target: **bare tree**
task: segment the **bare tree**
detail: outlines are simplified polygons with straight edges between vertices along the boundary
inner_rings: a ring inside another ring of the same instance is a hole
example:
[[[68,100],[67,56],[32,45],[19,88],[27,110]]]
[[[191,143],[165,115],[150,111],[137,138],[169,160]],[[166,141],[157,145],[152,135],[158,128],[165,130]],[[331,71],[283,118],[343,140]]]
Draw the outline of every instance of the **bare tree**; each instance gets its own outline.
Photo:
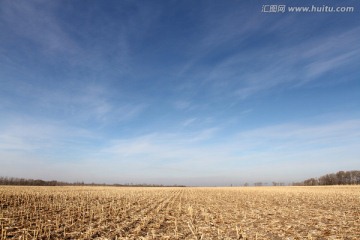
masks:
[[[340,171],[336,173],[327,174],[322,176],[317,179],[315,178],[311,178],[306,180],[301,183],[293,183],[293,185],[303,185],[307,186],[324,185],[345,185],[356,184],[360,184],[360,171],[354,170],[352,171]]]

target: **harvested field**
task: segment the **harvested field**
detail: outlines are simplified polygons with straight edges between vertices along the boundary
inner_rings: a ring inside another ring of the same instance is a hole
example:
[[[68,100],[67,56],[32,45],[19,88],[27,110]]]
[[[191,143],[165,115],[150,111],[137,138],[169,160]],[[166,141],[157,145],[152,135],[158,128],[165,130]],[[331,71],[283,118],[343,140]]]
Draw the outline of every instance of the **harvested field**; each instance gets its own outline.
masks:
[[[0,219],[1,239],[360,239],[360,186],[309,187],[277,187],[177,188],[65,187],[27,187],[1,186],[0,191]]]

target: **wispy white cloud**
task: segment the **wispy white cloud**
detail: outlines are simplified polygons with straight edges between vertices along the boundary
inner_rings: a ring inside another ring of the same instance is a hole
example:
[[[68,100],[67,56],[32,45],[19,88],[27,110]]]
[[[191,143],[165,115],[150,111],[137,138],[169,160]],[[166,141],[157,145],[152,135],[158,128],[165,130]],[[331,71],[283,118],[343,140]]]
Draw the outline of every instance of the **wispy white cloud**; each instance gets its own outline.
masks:
[[[37,44],[46,51],[59,52],[70,52],[79,48],[79,47],[64,30],[59,23],[59,21],[55,16],[54,12],[58,6],[58,2],[38,1],[1,1],[1,17],[15,33]]]
[[[86,75],[100,78],[131,76],[135,73],[139,74],[138,61],[134,54],[142,40],[159,17],[163,9],[161,5],[133,2],[122,2],[117,4],[116,10],[120,13],[131,6],[135,11],[128,15],[116,15],[116,21],[95,3],[90,4],[76,13],[75,6],[63,4],[55,1],[46,1],[42,0],[32,1],[10,1],[6,0],[0,2],[0,20],[5,23],[3,43],[0,47],[2,57],[1,61],[12,67],[21,68],[27,68],[27,66],[18,66],[25,61],[31,61],[35,59],[37,64],[57,64],[58,68],[69,67],[70,72],[77,72],[76,67],[88,71]],[[23,60],[8,49],[14,46],[11,40],[16,40],[23,55]],[[38,75],[45,69],[36,69],[33,75]],[[69,15],[74,24],[69,22],[65,16]],[[95,10],[98,14],[96,16],[92,15]],[[25,69],[29,72],[33,69]]]
[[[95,134],[88,130],[83,128],[73,127],[65,125],[59,121],[46,121],[37,119],[33,119],[23,116],[20,118],[12,119],[8,119],[8,121],[2,121],[2,126],[0,129],[2,133],[0,137],[0,151],[15,151],[26,152],[45,151],[53,149],[63,149],[67,148],[72,149],[77,146],[86,145],[89,141],[99,138]]]
[[[96,122],[105,125],[117,122],[122,122],[131,120],[139,116],[146,108],[149,105],[140,99],[128,100],[126,94],[121,89],[115,90],[96,84],[81,83],[76,85],[64,83],[62,88],[51,88],[41,85],[30,84],[25,81],[19,81],[15,90],[11,84],[4,85],[4,89],[8,88],[8,91],[13,92],[22,101],[26,99],[29,109],[33,109],[33,113],[40,117],[43,113],[47,114],[46,118],[52,118],[52,113],[56,113],[55,118],[59,118],[71,124],[82,122]],[[7,109],[18,109],[23,107],[16,99],[12,101],[5,101]]]
[[[360,38],[360,31],[358,27],[331,34],[320,34],[312,38],[307,38],[300,42],[295,39],[299,34],[287,35],[283,32],[292,30],[295,18],[288,17],[275,23],[268,23],[272,26],[265,30],[263,20],[252,21],[250,29],[246,25],[239,25],[235,34],[225,34],[226,37],[214,30],[214,37],[203,35],[210,42],[212,47],[208,50],[194,50],[194,56],[179,72],[178,77],[186,81],[182,85],[198,89],[203,93],[205,88],[207,94],[213,98],[222,98],[234,95],[244,99],[262,92],[269,92],[277,88],[284,89],[298,87],[315,82],[320,83],[327,84],[331,81],[340,81],[336,79],[329,79],[324,83],[323,78],[326,74],[343,71],[349,68],[355,69],[359,66]],[[258,35],[260,31],[267,36],[274,36],[279,32],[279,27],[288,40],[277,39],[277,46],[266,44],[248,48],[243,44],[249,37]],[[213,56],[219,48],[218,44],[232,44],[233,39],[237,40],[232,53],[216,58],[218,60],[204,64],[201,59]],[[240,21],[230,21],[223,19],[227,24],[221,21],[221,26],[235,25]],[[225,27],[221,31],[230,31]]]
[[[222,45],[234,45],[238,44],[242,41],[244,41],[247,37],[251,36],[251,33],[261,30],[264,23],[268,21],[267,19],[261,18],[259,12],[249,15],[247,10],[244,6],[243,8],[239,8],[235,10],[230,8],[226,15],[224,15],[220,18],[215,18],[205,10],[203,18],[204,20],[204,31],[197,47],[202,51],[206,53],[217,48]]]
[[[316,125],[316,124],[307,125],[305,124],[284,124],[266,127],[239,133],[236,138],[238,139],[240,145],[245,146],[244,150],[249,149],[256,150],[258,149],[268,151],[290,151],[299,152],[308,149],[326,149],[336,147],[345,146],[349,144],[359,143],[360,129],[360,121],[356,119],[354,120],[350,120]]]
[[[187,109],[191,107],[191,103],[190,101],[182,100],[178,100],[174,102],[174,106],[176,109],[183,110]]]
[[[194,123],[197,119],[198,118],[190,118],[188,120],[187,118],[184,122],[183,120],[182,124],[185,128],[186,127]]]
[[[206,142],[212,138],[218,129],[208,129],[192,134],[155,134],[147,135],[132,139],[120,140],[116,140],[108,147],[104,151],[128,157],[135,156],[146,156],[147,159],[161,159],[165,158],[188,159],[198,159],[198,161],[205,163],[211,159],[215,161],[222,162],[238,160],[239,167],[243,163],[251,164],[252,158],[267,160],[271,162],[275,161],[282,154],[285,156],[295,156],[301,152],[321,152],[326,156],[326,152],[334,148],[347,148],[351,149],[354,144],[359,144],[360,128],[359,120],[347,120],[349,121],[335,122],[318,125],[314,124],[305,125],[303,124],[287,124],[270,126],[249,131],[238,132],[233,135],[228,136],[224,141],[217,140],[213,148],[212,142]],[[217,159],[211,156],[217,156]]]
[[[116,93],[109,89],[99,86],[91,85],[84,89],[80,91],[78,96],[73,96],[70,101],[69,104],[75,107],[76,111],[76,118],[86,120],[91,119],[95,119],[104,124],[108,123],[117,122],[121,122],[130,120],[136,117],[145,109],[148,104],[140,102],[132,102],[125,99],[117,99]]]
[[[97,134],[80,128],[73,128],[53,123],[15,123],[7,125],[6,130],[1,128],[2,134],[0,140],[0,155],[1,161],[11,175],[16,169],[12,171],[6,156],[19,162],[26,162],[27,155],[34,162],[33,166],[46,166],[56,179],[78,179],[70,168],[80,165],[87,169],[90,174],[78,175],[85,179],[107,179],[114,182],[127,179],[137,179],[137,181],[159,178],[183,180],[194,175],[199,176],[198,182],[211,176],[214,184],[216,178],[251,181],[256,180],[266,181],[277,180],[295,180],[306,174],[312,173],[321,174],[326,170],[335,171],[339,169],[359,167],[357,160],[360,154],[356,147],[360,144],[360,121],[356,119],[314,124],[295,123],[275,125],[244,131],[234,130],[225,137],[221,132],[225,129],[210,128],[192,132],[156,132],[149,134],[132,137],[105,139]],[[47,157],[46,151],[56,152],[65,150],[69,155],[63,154],[58,158],[52,155]],[[63,173],[54,171],[54,169],[64,169]],[[320,164],[327,164],[327,168],[320,168]],[[107,177],[102,176],[101,172],[107,172]],[[101,145],[95,144],[100,137]],[[260,172],[262,177],[256,177]]]
[[[106,157],[107,161],[111,161],[112,166],[118,166],[126,172],[131,172],[132,176],[139,176],[139,178],[156,178],[160,176],[168,179],[175,178],[185,178],[197,173],[204,164],[208,165],[204,169],[209,173],[202,173],[208,175],[215,171],[213,164],[217,158],[219,159],[224,156],[222,152],[216,153],[208,150],[206,146],[209,141],[213,141],[215,136],[212,129],[204,129],[204,130],[192,133],[156,133],[125,139],[116,139],[110,142],[109,145],[101,150],[101,154]]]
[[[211,128],[205,129],[195,134],[188,139],[186,140],[189,142],[199,142],[207,140],[212,138],[216,133],[219,129],[220,128],[215,127]]]
[[[254,59],[248,57],[248,61],[253,61],[264,65],[254,72],[248,71],[244,74],[240,66],[239,71],[235,72],[236,77],[230,77],[231,81],[236,81],[243,84],[236,92],[240,97],[245,98],[262,91],[270,90],[276,87],[299,87],[306,83],[313,81],[318,81],[323,75],[333,71],[339,71],[344,67],[349,67],[357,65],[360,47],[356,42],[360,41],[359,29],[357,28],[344,33],[339,36],[325,37],[321,37],[314,39],[310,39],[300,44],[276,50],[259,49],[259,51],[254,53]],[[221,74],[229,69],[229,63],[232,69],[237,69],[235,65],[241,66],[245,61],[242,55],[238,55],[214,69],[215,79],[221,79],[221,75],[224,75],[226,80],[226,74]],[[260,52],[272,52],[271,57],[263,57]],[[299,49],[303,49],[303,53],[299,53]],[[328,83],[332,79],[326,79]],[[336,48],[336,52],[331,50]]]

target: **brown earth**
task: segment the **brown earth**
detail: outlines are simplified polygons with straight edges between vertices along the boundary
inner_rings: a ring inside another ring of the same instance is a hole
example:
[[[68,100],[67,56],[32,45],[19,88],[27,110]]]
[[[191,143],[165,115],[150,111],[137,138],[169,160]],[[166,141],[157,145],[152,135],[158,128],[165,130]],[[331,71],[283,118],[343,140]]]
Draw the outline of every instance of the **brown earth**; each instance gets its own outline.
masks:
[[[1,239],[191,239],[360,239],[360,186],[300,187],[239,187],[217,188],[157,188],[105,187],[28,187],[0,186],[0,223]]]

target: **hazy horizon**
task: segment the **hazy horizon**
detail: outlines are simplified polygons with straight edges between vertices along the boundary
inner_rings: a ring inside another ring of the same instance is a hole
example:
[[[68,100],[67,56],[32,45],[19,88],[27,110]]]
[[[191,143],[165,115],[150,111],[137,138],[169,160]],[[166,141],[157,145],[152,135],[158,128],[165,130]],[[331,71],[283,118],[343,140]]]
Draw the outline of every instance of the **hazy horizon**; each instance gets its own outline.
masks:
[[[132,183],[202,185],[238,185],[248,182],[294,182],[343,170],[360,170],[360,3],[352,1],[286,1],[287,6],[327,5],[355,7],[354,13],[265,13],[260,11],[267,1],[75,1],[4,1],[0,5],[0,176],[65,181],[80,181],[102,183]]]

